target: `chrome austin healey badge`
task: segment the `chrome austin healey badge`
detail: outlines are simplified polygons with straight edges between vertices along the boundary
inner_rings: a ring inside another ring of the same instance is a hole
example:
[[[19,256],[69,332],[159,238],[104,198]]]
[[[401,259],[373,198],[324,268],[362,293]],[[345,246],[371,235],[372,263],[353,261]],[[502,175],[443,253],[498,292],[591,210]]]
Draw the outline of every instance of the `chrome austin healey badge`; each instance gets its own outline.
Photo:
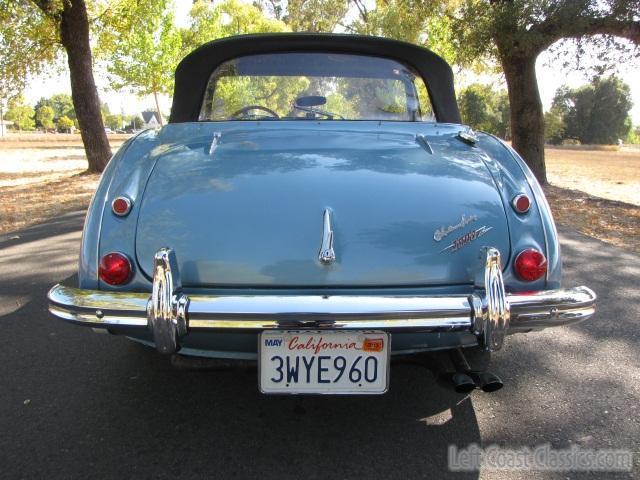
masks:
[[[492,229],[493,227],[483,226],[475,230],[467,233],[461,236],[456,239],[449,245],[439,252],[442,253],[446,251],[454,252],[471,242],[475,240],[483,235]]]
[[[333,246],[333,231],[331,225],[331,215],[329,209],[325,209],[323,219],[323,232],[322,243],[319,255],[320,262],[324,264],[330,264],[334,262],[336,258]]]
[[[460,222],[456,223],[458,224],[447,226],[443,226],[434,232],[433,239],[437,242],[441,241],[445,237],[454,231],[460,229],[464,227],[470,223],[477,220],[479,218],[474,215],[468,215],[462,214]]]

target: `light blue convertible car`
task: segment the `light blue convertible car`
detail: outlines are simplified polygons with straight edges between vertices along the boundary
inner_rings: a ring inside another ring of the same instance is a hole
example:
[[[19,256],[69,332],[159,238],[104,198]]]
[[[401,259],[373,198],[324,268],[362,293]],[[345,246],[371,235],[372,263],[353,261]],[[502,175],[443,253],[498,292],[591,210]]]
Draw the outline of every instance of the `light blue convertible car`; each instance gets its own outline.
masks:
[[[259,389],[266,393],[380,394],[388,389],[390,356],[444,350],[452,361],[456,390],[495,390],[503,384],[484,369],[476,372],[466,361],[470,353],[500,349],[508,334],[570,324],[593,316],[596,296],[587,286],[560,289],[561,265],[557,234],[543,191],[521,158],[503,141],[460,124],[450,67],[437,55],[420,47],[387,39],[344,35],[274,34],[232,37],[208,43],[186,56],[178,66],[170,122],[159,131],[146,131],[127,141],[108,163],[89,209],[83,235],[77,286],[55,285],[49,293],[50,312],[66,321],[101,329],[153,346],[162,353],[257,361]]]

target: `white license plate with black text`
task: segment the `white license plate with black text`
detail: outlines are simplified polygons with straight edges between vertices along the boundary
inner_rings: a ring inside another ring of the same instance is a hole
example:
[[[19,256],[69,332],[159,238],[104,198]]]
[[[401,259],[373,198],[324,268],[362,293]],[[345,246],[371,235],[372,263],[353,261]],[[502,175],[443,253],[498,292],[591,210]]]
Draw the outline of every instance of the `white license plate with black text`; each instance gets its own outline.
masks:
[[[378,394],[386,392],[388,385],[388,374],[390,347],[390,337],[388,333],[377,331],[267,331],[259,334],[259,386],[262,393],[307,393],[330,394]]]

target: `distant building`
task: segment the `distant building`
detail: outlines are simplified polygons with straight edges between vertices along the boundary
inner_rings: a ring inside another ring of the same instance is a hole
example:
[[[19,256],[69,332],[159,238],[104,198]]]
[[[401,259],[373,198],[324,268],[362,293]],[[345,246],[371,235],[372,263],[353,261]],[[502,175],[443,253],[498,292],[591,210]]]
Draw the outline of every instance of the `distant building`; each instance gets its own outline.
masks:
[[[161,125],[157,112],[153,111],[144,111],[140,113],[143,120],[143,128],[159,128]]]
[[[0,123],[0,135],[3,136],[7,133],[7,127],[13,125],[13,122],[4,120],[1,122]]]

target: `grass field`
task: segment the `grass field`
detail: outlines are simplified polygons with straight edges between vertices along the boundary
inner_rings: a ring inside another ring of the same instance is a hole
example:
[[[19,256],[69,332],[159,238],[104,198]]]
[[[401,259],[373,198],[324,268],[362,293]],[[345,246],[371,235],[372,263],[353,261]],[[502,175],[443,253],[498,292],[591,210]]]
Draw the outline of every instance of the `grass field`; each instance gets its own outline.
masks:
[[[564,149],[550,148],[546,151],[548,175],[551,185],[545,189],[557,221],[571,226],[584,233],[640,253],[640,150]],[[0,233],[11,232],[68,211],[86,208],[100,176],[83,174],[87,166],[79,136],[42,135],[28,137],[28,142],[16,138],[0,141]],[[126,136],[112,136],[110,140],[114,151],[124,140]]]

